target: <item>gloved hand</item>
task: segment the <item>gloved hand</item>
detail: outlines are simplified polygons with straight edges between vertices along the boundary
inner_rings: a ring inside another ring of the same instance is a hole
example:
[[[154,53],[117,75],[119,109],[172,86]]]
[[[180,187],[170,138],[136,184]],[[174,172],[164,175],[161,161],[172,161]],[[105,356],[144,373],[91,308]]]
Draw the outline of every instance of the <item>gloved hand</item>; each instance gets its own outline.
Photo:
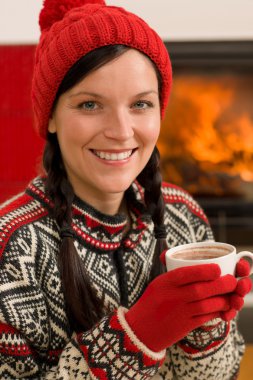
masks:
[[[244,278],[239,279],[237,283],[237,285],[234,292],[230,297],[230,309],[227,311],[221,313],[221,317],[224,321],[228,321],[234,318],[239,310],[241,310],[244,304],[244,298],[250,291],[252,287],[252,283],[250,277],[249,279],[250,270],[250,266],[248,262],[244,259],[239,259],[241,260],[237,263],[235,276],[238,277],[242,277]]]
[[[154,351],[160,351],[170,346],[183,338],[191,331],[209,321],[220,316],[220,313],[230,309],[230,304],[229,293],[234,292],[237,284],[235,277],[231,275],[220,277],[220,269],[218,265],[214,264],[206,264],[180,268],[165,273],[157,277],[149,284],[141,297],[128,311],[125,315],[127,322],[138,338],[148,347]]]
[[[230,309],[224,312],[221,312],[220,316],[224,321],[228,321],[232,319],[236,316],[237,312],[241,310],[244,304],[244,298],[250,291],[252,287],[252,283],[249,277],[250,271],[250,266],[247,260],[241,258],[236,266],[235,277],[244,277],[238,280],[236,288],[232,295],[230,295]],[[166,250],[161,253],[160,259],[164,266],[165,264],[166,266],[165,259]]]

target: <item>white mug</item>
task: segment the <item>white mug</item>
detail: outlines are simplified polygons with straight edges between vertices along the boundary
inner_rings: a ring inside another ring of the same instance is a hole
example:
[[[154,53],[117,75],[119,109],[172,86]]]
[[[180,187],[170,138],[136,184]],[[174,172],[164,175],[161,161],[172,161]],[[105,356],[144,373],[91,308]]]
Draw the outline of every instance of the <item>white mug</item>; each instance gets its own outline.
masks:
[[[234,275],[237,262],[242,258],[250,258],[251,273],[253,273],[253,253],[247,251],[243,251],[237,254],[236,248],[232,245],[226,243],[209,241],[204,241],[206,242],[191,243],[180,245],[167,250],[165,257],[167,270],[171,270],[182,267],[186,266],[190,266],[202,264],[215,263],[219,265],[221,269],[221,275],[232,274]]]

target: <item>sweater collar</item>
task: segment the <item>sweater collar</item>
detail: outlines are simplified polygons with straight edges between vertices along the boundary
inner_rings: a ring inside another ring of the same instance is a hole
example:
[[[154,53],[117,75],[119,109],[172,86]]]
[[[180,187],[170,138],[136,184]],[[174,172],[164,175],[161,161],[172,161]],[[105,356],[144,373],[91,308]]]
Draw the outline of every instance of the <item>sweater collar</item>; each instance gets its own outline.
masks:
[[[147,214],[143,201],[143,193],[142,189],[136,181],[128,190],[126,194],[131,218],[131,228],[125,236],[124,231],[127,224],[127,220],[126,216],[122,214],[108,215],[102,213],[76,196],[75,196],[72,208],[73,217],[72,222],[72,227],[76,235],[77,239],[82,240],[85,244],[94,248],[100,251],[109,251],[117,249],[121,245],[130,249],[134,248],[142,238],[144,232],[150,225],[150,218]],[[41,202],[48,210],[52,209],[53,205],[46,195],[44,185],[45,178],[41,177],[37,177],[28,187],[28,193]]]

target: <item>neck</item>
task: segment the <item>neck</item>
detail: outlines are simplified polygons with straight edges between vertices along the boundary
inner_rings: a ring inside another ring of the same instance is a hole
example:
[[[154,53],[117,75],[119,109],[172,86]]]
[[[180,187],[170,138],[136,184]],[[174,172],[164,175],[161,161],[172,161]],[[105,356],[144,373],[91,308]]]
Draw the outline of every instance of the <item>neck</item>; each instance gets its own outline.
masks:
[[[87,203],[97,210],[106,215],[114,215],[120,212],[121,213],[125,214],[125,208],[124,193],[116,194],[118,193],[112,194],[104,194],[102,198],[100,193],[98,197],[96,197],[94,193],[92,197],[87,196],[87,192],[84,197],[82,194],[78,194],[76,191],[76,195],[85,202]]]

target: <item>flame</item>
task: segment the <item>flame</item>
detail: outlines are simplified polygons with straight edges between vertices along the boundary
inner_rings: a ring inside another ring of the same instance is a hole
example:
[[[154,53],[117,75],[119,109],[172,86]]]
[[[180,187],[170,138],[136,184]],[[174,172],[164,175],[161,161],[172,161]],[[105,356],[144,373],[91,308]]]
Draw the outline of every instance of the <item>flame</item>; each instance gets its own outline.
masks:
[[[247,186],[246,181],[251,187],[251,197],[253,197],[253,113],[252,100],[253,76],[224,74],[218,74],[214,80],[213,76],[201,75],[180,74],[174,77],[173,95],[167,110],[158,144],[162,159],[162,168],[165,179],[183,186],[193,193],[221,195],[230,194],[241,194],[243,187]]]

